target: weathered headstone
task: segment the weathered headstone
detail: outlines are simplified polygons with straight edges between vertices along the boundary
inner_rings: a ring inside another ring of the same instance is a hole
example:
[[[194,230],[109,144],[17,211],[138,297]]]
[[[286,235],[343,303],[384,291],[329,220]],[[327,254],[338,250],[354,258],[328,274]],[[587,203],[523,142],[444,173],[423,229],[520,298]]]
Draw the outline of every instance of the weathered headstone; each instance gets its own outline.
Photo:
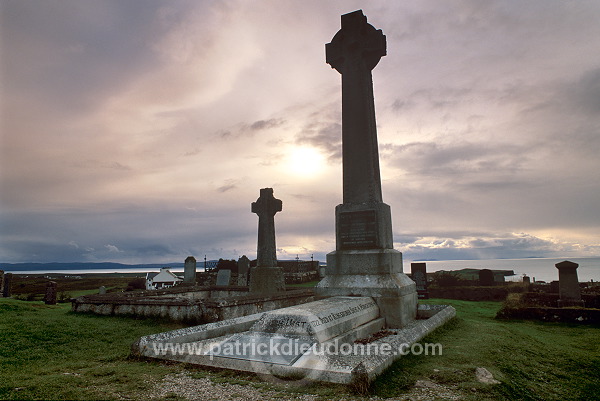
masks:
[[[271,293],[284,291],[285,287],[283,269],[277,266],[276,251],[274,217],[276,213],[282,211],[282,201],[273,197],[273,188],[264,188],[260,190],[260,196],[257,201],[252,203],[251,211],[259,216],[258,231],[257,258],[257,266],[251,269],[250,278],[250,292]]]
[[[239,258],[237,263],[238,265],[238,285],[241,286],[247,286],[248,284],[248,274],[250,267],[250,260],[245,256],[247,255],[243,255],[243,256]]]
[[[570,306],[584,306],[581,296],[581,293],[579,285],[577,272],[578,264],[570,261],[565,261],[555,264],[555,266],[559,271],[559,294],[560,298],[558,303],[559,307]]]
[[[105,286],[101,286],[100,288],[99,286],[99,294],[101,295],[106,294],[107,290],[106,292],[106,288]]]
[[[531,284],[531,280],[529,276],[523,276],[523,283],[528,285]]]
[[[0,297],[3,297],[4,279],[4,271],[2,270],[0,270]]]
[[[55,305],[57,302],[57,283],[53,281],[49,281],[46,285],[46,290],[44,300],[45,304],[50,305]]]
[[[189,256],[185,259],[184,266],[184,283],[196,284],[196,260],[193,256]]]
[[[479,271],[479,284],[482,286],[493,286],[494,284],[494,274],[492,270],[486,269],[482,269],[480,270]]]
[[[219,286],[228,286],[230,285],[231,275],[231,270],[227,269],[223,269],[218,271],[216,281],[216,285]]]
[[[372,78],[371,71],[386,54],[386,39],[382,32],[368,23],[362,11],[358,10],[341,16],[341,29],[326,46],[326,62],[342,75],[342,145],[343,167],[343,203],[336,207],[336,250],[327,255],[327,274],[314,290],[324,296],[342,295],[367,296],[375,298],[388,327],[395,328],[404,327],[415,319],[417,307],[417,295],[414,282],[403,273],[402,254],[393,249],[393,240],[390,207],[382,201],[382,196]]]
[[[11,273],[6,273],[5,272],[4,277],[3,297],[7,298],[11,297],[12,292],[12,282],[13,274]]]
[[[426,263],[420,262],[412,262],[411,265],[411,273],[412,279],[415,283],[418,296],[419,299],[429,299],[426,268]]]

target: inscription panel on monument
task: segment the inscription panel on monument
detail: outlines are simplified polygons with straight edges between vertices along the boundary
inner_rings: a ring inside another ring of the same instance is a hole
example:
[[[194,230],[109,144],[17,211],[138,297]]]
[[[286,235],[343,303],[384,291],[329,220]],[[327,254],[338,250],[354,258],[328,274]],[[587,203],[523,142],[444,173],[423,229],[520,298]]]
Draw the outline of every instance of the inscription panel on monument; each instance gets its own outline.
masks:
[[[341,212],[339,214],[338,228],[340,241],[340,249],[351,249],[378,248],[377,215],[375,210],[362,210],[364,211]]]

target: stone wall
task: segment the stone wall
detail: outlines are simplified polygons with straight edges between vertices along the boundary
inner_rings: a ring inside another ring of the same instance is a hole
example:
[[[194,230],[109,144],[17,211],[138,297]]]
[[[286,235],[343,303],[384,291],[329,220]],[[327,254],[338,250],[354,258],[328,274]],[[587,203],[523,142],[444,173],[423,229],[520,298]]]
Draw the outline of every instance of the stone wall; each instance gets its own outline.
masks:
[[[319,273],[316,271],[307,271],[309,272],[291,273],[284,273],[285,285],[295,284],[299,284],[319,280]]]
[[[299,284],[319,280],[320,278],[318,271],[308,271],[306,272],[302,272],[296,273],[292,272],[288,273],[284,273],[285,285],[295,284]],[[217,272],[199,272],[196,276],[196,282],[201,286],[214,286],[216,283]],[[238,283],[238,274],[233,272],[232,271],[230,283]]]
[[[429,298],[435,298],[450,299],[474,301],[503,301],[506,297],[509,291],[506,287],[447,287],[441,288],[429,287]]]
[[[532,292],[522,293],[521,301],[524,305],[533,307],[536,306],[553,307],[557,307],[560,297],[558,293],[546,293]],[[600,295],[590,294],[582,294],[581,296],[583,301],[586,308],[600,308]]]
[[[496,317],[502,319],[527,319],[551,322],[582,323],[595,324],[600,324],[600,309],[576,308],[535,307],[525,307],[512,309],[504,308],[498,312]]]
[[[157,291],[147,291],[143,293],[138,293],[134,296],[126,293],[82,296],[72,301],[72,312],[89,312],[104,315],[124,315],[140,317],[158,317],[195,324],[208,323],[304,303],[314,300],[314,293],[310,290],[295,290],[269,296],[248,295],[245,291],[243,295],[220,297],[216,295],[225,295],[233,293],[216,290],[210,295],[211,289],[197,291],[213,296],[209,298],[198,298],[188,287],[188,291],[168,294],[163,293],[153,296],[149,294]]]

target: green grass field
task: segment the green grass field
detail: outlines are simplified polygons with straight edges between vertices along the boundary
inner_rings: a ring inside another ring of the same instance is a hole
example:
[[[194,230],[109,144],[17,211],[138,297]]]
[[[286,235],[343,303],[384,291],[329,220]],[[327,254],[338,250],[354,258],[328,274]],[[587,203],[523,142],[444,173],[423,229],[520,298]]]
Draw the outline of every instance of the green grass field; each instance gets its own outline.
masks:
[[[418,380],[427,380],[456,387],[469,400],[491,399],[548,400],[600,399],[600,327],[518,321],[502,321],[493,319],[501,303],[445,300],[432,300],[428,303],[449,303],[456,307],[459,317],[422,341],[443,344],[443,356],[406,356],[396,363],[370,387],[370,394],[382,397],[402,396]],[[47,306],[40,302],[0,299],[0,399],[115,399],[120,398],[145,399],[153,383],[159,382],[167,374],[188,371],[195,377],[208,377],[214,382],[232,382],[273,389],[273,385],[262,385],[255,376],[222,371],[207,371],[199,368],[177,364],[129,359],[130,344],[140,336],[174,329],[183,326],[151,319],[142,320],[71,313],[69,304]],[[318,384],[309,388],[296,389],[278,388],[283,398],[297,392],[319,394],[328,399],[346,398],[351,394],[345,387]],[[502,384],[485,385],[476,381],[474,373],[476,367],[488,368]]]

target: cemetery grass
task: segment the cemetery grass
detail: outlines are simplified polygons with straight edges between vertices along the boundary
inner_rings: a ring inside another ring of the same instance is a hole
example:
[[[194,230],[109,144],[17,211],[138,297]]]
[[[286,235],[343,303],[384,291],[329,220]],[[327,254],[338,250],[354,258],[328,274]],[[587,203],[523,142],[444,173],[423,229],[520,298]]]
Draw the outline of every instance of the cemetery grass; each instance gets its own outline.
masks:
[[[457,311],[457,317],[448,324],[421,340],[421,343],[441,343],[443,347],[443,356],[420,356],[410,355],[398,361],[372,384],[369,392],[384,397],[400,395],[402,390],[411,388],[417,380],[426,380],[452,387],[461,392],[467,399],[556,400],[600,400],[600,325],[579,325],[516,320],[498,320],[494,317],[501,306],[501,302],[477,302],[453,300],[427,300],[423,303],[453,305]],[[487,368],[501,384],[483,384],[476,379],[475,370],[479,367]]]
[[[300,388],[264,383],[253,375],[236,372],[209,370],[182,364],[133,359],[129,357],[130,344],[140,336],[184,327],[180,324],[148,319],[135,319],[70,313],[70,304],[47,306],[40,302],[0,299],[0,399],[113,399],[122,398],[145,399],[153,387],[169,374],[187,372],[194,378],[208,378],[215,383],[241,384],[261,389],[274,390],[284,399],[299,393],[315,394],[330,399],[349,399],[349,388],[338,385],[320,384]],[[398,361],[371,385],[368,394],[383,397],[402,397],[419,379],[434,382],[452,389],[468,400],[491,399],[559,400],[576,399],[600,399],[600,348],[597,341],[600,327],[524,321],[505,321],[493,319],[502,303],[446,300],[428,300],[427,303],[452,304],[457,310],[458,317],[420,342],[443,344],[443,356],[407,356]],[[490,385],[479,383],[474,376],[476,367],[483,367],[491,371],[500,384]]]

